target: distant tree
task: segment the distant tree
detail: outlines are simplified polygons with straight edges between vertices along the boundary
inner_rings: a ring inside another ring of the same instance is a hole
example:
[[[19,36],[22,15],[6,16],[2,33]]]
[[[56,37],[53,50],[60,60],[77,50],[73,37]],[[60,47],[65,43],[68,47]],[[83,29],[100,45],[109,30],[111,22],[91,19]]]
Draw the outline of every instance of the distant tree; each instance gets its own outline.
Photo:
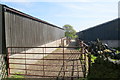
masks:
[[[69,38],[73,39],[77,37],[76,32],[73,28],[73,26],[66,24],[68,25],[64,25],[63,27],[65,31],[65,35],[68,39]]]

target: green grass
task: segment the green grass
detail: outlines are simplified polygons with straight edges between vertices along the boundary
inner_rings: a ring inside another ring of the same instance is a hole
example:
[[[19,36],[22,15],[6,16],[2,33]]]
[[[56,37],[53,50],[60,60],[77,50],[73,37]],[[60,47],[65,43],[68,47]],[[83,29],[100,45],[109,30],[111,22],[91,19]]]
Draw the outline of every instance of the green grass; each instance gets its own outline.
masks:
[[[116,48],[112,48],[118,50],[120,51],[120,47]]]
[[[20,75],[14,75],[9,78],[24,78],[24,76]]]
[[[81,48],[76,48],[76,50],[81,50]]]
[[[120,47],[116,48],[112,48],[116,50],[117,50],[116,53],[120,53]]]
[[[117,54],[120,53],[120,51],[117,50],[116,52]]]
[[[79,78],[81,79],[77,79],[80,80],[87,80],[87,78]]]
[[[92,63],[95,63],[95,60],[98,58],[96,56],[92,55],[91,54],[91,59]]]
[[[18,73],[14,73],[17,75],[13,75],[5,79],[6,80],[25,80],[25,77],[22,75],[18,75],[22,73],[20,72],[16,72]]]

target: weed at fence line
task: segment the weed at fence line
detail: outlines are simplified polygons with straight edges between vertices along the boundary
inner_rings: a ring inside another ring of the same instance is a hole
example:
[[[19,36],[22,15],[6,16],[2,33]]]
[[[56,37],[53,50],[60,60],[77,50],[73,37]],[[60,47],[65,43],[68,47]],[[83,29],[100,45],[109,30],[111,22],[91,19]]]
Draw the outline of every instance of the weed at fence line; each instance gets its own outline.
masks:
[[[120,47],[116,47],[118,48],[112,48],[115,49],[120,51]]]
[[[117,54],[120,53],[120,51],[117,50],[116,52]]]
[[[94,61],[98,58],[96,56],[92,55],[91,56],[91,62],[94,63],[96,62]]]
[[[87,80],[87,78],[79,78],[81,79],[77,79],[80,80]]]
[[[17,75],[13,75],[9,77],[8,77],[5,79],[2,80],[25,80],[25,77],[23,75],[19,75],[23,73],[19,72],[16,72],[18,73],[14,73]]]

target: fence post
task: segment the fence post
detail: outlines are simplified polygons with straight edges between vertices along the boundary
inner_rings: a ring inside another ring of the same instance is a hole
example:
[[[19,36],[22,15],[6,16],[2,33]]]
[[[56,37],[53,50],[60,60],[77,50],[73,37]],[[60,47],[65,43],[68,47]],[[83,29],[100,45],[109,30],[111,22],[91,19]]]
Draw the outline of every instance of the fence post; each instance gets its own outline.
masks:
[[[9,62],[10,50],[9,49],[11,48],[7,48],[7,65],[8,77],[10,76],[10,67]]]
[[[79,41],[79,44],[81,48],[81,59],[83,60],[82,62],[83,62],[83,75],[84,75],[84,79],[86,77],[86,73],[87,73],[87,67],[89,67],[87,66],[87,53],[89,52],[86,49],[85,47],[87,47],[87,45],[83,41]],[[89,61],[88,61],[89,62]],[[89,65],[89,64],[88,65]]]
[[[88,76],[90,74],[91,66],[91,54],[88,54]]]
[[[26,50],[27,49],[23,48],[24,49],[25,57],[25,75],[27,75],[27,64],[26,66],[27,62],[26,59],[27,61],[26,57],[27,58],[26,54]]]
[[[43,47],[43,76],[45,76],[45,70],[44,67],[45,69],[44,64],[44,52],[45,54],[44,49]]]
[[[83,55],[83,62],[84,68],[83,67],[84,70],[84,74],[83,72],[84,76],[85,79],[86,75],[86,55],[85,50],[83,45],[83,53],[82,51]]]

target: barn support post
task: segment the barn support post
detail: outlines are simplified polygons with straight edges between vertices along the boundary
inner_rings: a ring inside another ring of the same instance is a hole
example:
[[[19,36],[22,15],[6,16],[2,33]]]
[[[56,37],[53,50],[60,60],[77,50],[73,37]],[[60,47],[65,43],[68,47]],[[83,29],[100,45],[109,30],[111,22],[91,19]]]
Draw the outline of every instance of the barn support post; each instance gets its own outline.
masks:
[[[2,14],[0,14],[0,55],[2,52]],[[0,4],[0,13],[2,13],[2,6]]]
[[[90,74],[91,68],[91,53],[89,53],[88,56],[88,76]]]
[[[7,55],[7,62],[8,66],[7,67],[7,71],[8,75],[7,75],[9,78],[10,74],[10,70],[9,61],[10,51],[9,53],[10,49],[11,48],[7,48],[7,52],[8,50]]]
[[[2,53],[2,13],[1,15],[2,11],[2,5],[0,5],[0,73],[1,77],[0,75],[0,80],[2,79],[2,74],[3,76],[2,71],[2,56],[3,58]]]
[[[7,62],[7,54],[6,51],[7,53],[6,48],[5,33],[5,24],[4,11],[4,5],[1,5],[0,3],[0,76],[1,74],[0,79],[7,77],[7,65],[8,67]]]

